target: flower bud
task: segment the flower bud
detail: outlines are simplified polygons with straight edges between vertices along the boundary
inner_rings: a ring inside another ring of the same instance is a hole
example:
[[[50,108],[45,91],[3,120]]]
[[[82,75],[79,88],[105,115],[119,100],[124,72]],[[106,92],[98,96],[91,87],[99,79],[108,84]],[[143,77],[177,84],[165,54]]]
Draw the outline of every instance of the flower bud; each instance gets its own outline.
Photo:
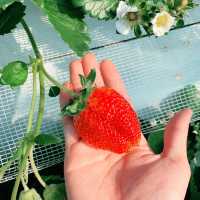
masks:
[[[23,191],[20,193],[19,200],[42,200],[42,199],[38,193],[37,193],[35,189],[30,189],[26,191]]]

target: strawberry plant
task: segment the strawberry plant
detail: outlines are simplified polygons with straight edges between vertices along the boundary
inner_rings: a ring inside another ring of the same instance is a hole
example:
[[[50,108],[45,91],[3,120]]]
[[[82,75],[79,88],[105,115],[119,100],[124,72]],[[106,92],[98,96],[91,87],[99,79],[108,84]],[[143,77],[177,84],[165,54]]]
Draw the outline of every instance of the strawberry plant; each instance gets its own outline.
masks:
[[[30,54],[29,62],[18,60],[12,61],[2,68],[0,72],[0,84],[8,86],[14,89],[26,83],[27,77],[30,70],[32,73],[32,98],[30,106],[27,124],[27,129],[22,140],[18,143],[18,147],[9,160],[0,169],[0,181],[14,161],[18,160],[18,171],[11,196],[11,200],[16,200],[20,183],[24,186],[19,195],[19,200],[34,199],[42,199],[35,188],[28,188],[28,168],[29,162],[33,171],[39,182],[44,188],[43,198],[49,200],[57,198],[62,200],[65,196],[64,183],[55,184],[47,183],[40,175],[35,163],[33,156],[33,152],[35,144],[45,145],[52,144],[56,144],[62,142],[60,138],[46,134],[41,134],[40,131],[43,119],[45,106],[45,81],[47,80],[51,82],[53,86],[49,89],[49,96],[54,97],[62,91],[68,93],[75,100],[63,109],[63,114],[73,115],[79,113],[85,108],[86,100],[92,92],[89,102],[92,101],[93,96],[101,94],[101,98],[106,95],[106,91],[113,94],[118,105],[123,104],[127,109],[123,116],[131,118],[136,131],[138,134],[140,129],[134,111],[132,111],[128,103],[111,89],[101,89],[94,91],[91,86],[94,81],[95,76],[93,70],[88,78],[81,77],[84,88],[79,95],[68,89],[60,83],[46,71],[42,55],[37,45],[37,43],[24,17],[26,13],[26,7],[21,0],[0,0],[0,33],[1,37],[11,32],[20,24],[26,32],[33,50],[34,56]],[[89,50],[89,45],[91,41],[88,31],[87,25],[83,18],[87,15],[102,20],[116,19],[116,29],[118,33],[127,34],[134,31],[136,37],[140,37],[145,32],[150,35],[162,36],[175,26],[183,26],[184,22],[183,18],[187,10],[193,8],[195,5],[192,0],[129,0],[125,1],[113,0],[105,0],[101,1],[93,0],[32,0],[48,17],[50,22],[61,37],[79,57]],[[116,152],[121,152],[128,151],[132,144],[136,144],[141,135],[136,134],[133,140],[129,140],[129,135],[127,141],[116,141],[112,149],[108,148],[108,144],[103,143],[99,146],[96,142],[96,147],[112,150]],[[83,130],[85,126],[79,126],[87,114],[87,108],[81,114],[74,118],[74,123],[76,128],[80,135],[84,137]],[[36,110],[36,105],[38,85],[39,82],[39,104]],[[36,124],[33,126],[34,113],[38,110]],[[121,149],[115,147],[121,142],[127,144]],[[112,114],[116,117],[116,109]],[[125,128],[120,124],[122,132]],[[85,141],[88,141],[86,134]],[[121,25],[125,22],[125,27]],[[200,155],[197,151],[195,155]]]

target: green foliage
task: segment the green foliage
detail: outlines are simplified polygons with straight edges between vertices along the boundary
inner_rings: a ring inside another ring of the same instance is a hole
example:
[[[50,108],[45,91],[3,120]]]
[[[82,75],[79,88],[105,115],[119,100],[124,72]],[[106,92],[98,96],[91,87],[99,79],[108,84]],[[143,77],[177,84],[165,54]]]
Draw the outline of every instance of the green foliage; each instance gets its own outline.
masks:
[[[114,17],[115,16],[115,12],[118,4],[119,3],[118,0],[72,0],[73,5],[77,7],[82,7],[84,11],[90,15],[91,16],[100,19],[100,20],[105,19],[110,19]]]
[[[1,0],[0,3],[0,8],[5,9],[10,5],[15,2],[19,0]]]
[[[180,19],[178,19],[176,23],[176,27],[183,27],[184,25],[184,21],[181,17]]]
[[[177,8],[181,6],[182,2],[182,0],[173,0],[174,2],[174,7]]]
[[[195,166],[200,167],[200,150],[199,150],[195,153],[194,158],[194,162]]]
[[[63,140],[60,138],[54,135],[50,134],[42,134],[38,135],[35,139],[35,143],[40,145],[44,145],[57,144],[61,143]]]
[[[167,115],[166,108],[167,106],[168,110],[169,111],[176,112],[186,107],[187,107],[192,109],[194,114],[193,113],[194,118],[196,115],[200,110],[200,91],[197,85],[188,85],[181,89],[176,91],[171,94],[162,101],[161,102],[160,106],[164,113],[165,111]],[[172,102],[176,102],[177,100],[178,99],[181,104],[171,103]]]
[[[55,97],[59,95],[60,93],[60,88],[56,86],[52,86],[49,90],[49,96],[51,97]]]
[[[151,148],[154,152],[154,153],[159,154],[162,152],[163,148],[163,139],[164,133],[163,135],[163,130],[159,130],[159,131],[152,132],[149,136],[148,139],[148,143]]]
[[[1,76],[1,82],[2,84],[11,85],[9,86],[14,87],[22,85],[26,80],[28,76],[28,65],[26,63],[19,61],[15,61],[6,65],[3,69]]]
[[[198,167],[197,167],[192,170],[192,174],[189,185],[189,189],[188,187],[190,194],[190,199],[192,200],[196,200],[200,199],[200,187],[199,183],[200,177],[200,168]]]
[[[40,7],[43,7],[43,4],[44,0],[33,0],[34,3]]]
[[[0,13],[0,35],[3,35],[11,32],[21,20],[25,14],[25,7],[22,3],[18,2],[15,2],[13,3]]]
[[[45,12],[47,15],[49,20],[53,25],[54,27],[58,32],[64,41],[68,44],[71,49],[77,53],[77,55],[81,56],[86,52],[89,50],[90,36],[89,38],[88,30],[86,25],[81,18],[81,16],[79,15],[74,11],[69,6],[66,0],[43,0],[43,2],[41,7]]]
[[[142,30],[141,32],[140,24],[139,26],[138,24],[134,26],[134,33],[136,37],[140,37],[142,34]]]
[[[43,193],[44,200],[62,200],[66,198],[65,185],[64,183],[59,183],[61,184],[54,184],[48,185],[45,189]]]
[[[64,182],[64,178],[59,176],[54,175],[51,175],[47,176],[42,176],[43,180],[48,184],[50,184],[55,183],[53,184],[63,183]]]
[[[42,199],[35,189],[30,189],[26,191],[21,191],[20,195],[19,196],[19,200],[42,200]]]

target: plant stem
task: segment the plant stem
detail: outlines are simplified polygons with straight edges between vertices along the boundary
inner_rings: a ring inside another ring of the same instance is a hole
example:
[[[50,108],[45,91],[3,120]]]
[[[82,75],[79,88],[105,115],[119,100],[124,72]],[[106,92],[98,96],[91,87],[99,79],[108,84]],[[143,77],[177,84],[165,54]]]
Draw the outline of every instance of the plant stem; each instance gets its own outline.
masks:
[[[33,172],[35,176],[41,185],[45,188],[46,187],[46,183],[45,183],[40,175],[36,166],[35,163],[33,156],[33,147],[30,152],[29,157],[30,163],[33,170]]]
[[[78,96],[77,93],[76,93],[71,90],[67,88],[61,84],[56,80],[49,74],[48,73],[44,67],[42,65],[42,70],[46,78],[58,87],[64,92],[71,96],[72,97],[77,97]]]
[[[34,134],[37,136],[40,132],[40,128],[41,128],[44,111],[45,99],[45,95],[44,80],[44,76],[42,71],[40,67],[39,69],[39,73],[40,91],[40,95],[39,108],[38,115],[36,123],[36,126],[34,130]],[[11,200],[16,200],[18,190],[20,182],[21,179],[23,175],[24,169],[26,167],[26,163],[31,150],[33,145],[30,145],[27,150],[25,154],[21,159],[19,166],[19,169],[13,189]],[[34,114],[35,103],[36,99],[36,88],[37,90],[36,79],[37,67],[38,67],[42,66],[37,63],[34,65],[33,63],[33,94],[32,98],[31,107],[29,114],[28,124],[27,129],[27,133],[31,133],[30,132],[32,128],[32,122]],[[22,19],[21,23],[23,27],[26,32],[32,46],[37,59],[40,60],[41,60],[41,55],[38,48],[36,43],[30,30],[28,26],[24,20]]]
[[[23,174],[24,168],[26,164],[27,158],[29,154],[30,150],[30,148],[29,148],[24,156],[21,160],[19,165],[19,169],[18,174],[16,178],[12,193],[11,198],[11,200],[16,200],[17,196],[17,194],[20,182],[21,179]]]
[[[30,133],[31,129],[32,129],[32,125],[34,114],[35,107],[37,94],[37,67],[36,63],[33,63],[32,65],[33,81],[33,87],[32,85],[33,92],[32,96],[31,105],[29,112],[28,121],[27,130],[27,134]]]
[[[34,38],[29,28],[24,19],[23,20],[22,18],[21,23],[30,41],[35,54],[37,58],[41,58],[41,55],[36,43]]]
[[[6,162],[7,163],[3,165],[0,169],[0,184],[1,182],[2,177],[3,179],[5,172],[6,174],[6,171],[10,166],[14,160],[12,158]]]
[[[43,58],[42,57],[40,53],[36,43],[32,34],[29,28],[24,19],[23,20],[22,18],[21,23],[26,32],[28,36],[34,51],[37,58],[39,59]],[[44,74],[48,79],[49,80],[58,87],[62,90],[68,94],[72,97],[76,97],[77,95],[77,94],[68,89],[61,84],[56,80],[49,74],[48,74],[43,65],[42,63],[41,67]]]
[[[39,103],[38,114],[35,128],[33,132],[35,137],[39,135],[40,133],[40,129],[42,125],[43,118],[45,105],[45,92],[44,79],[44,75],[42,69],[41,71],[41,66],[39,66],[39,74],[40,90],[40,98]],[[39,64],[42,65],[43,65],[43,63]]]
[[[22,176],[21,178],[21,182],[25,191],[29,190],[29,188],[25,182],[24,178]]]

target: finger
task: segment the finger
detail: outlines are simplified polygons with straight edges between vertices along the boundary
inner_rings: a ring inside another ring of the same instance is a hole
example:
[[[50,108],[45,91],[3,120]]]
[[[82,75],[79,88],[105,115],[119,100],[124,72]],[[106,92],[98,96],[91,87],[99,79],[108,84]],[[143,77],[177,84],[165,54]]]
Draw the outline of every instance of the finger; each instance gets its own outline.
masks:
[[[129,98],[123,82],[114,64],[109,60],[105,60],[101,62],[100,67],[101,72],[105,85],[114,89],[119,93],[125,98],[129,101],[130,101],[130,98]]]
[[[104,84],[101,74],[99,66],[99,64],[96,59],[95,55],[91,53],[89,53],[85,55],[82,59],[83,70],[86,76],[87,75],[90,73],[91,69],[95,69],[96,71],[96,79],[95,84],[99,87],[105,86],[104,85]]]
[[[181,111],[175,114],[175,115],[169,122],[166,128],[164,138],[164,147],[163,154],[164,156],[168,156],[172,158],[177,157],[187,158],[187,140],[189,125],[192,116],[192,112],[191,109],[185,109]]]
[[[70,148],[72,144],[73,144],[79,140],[79,139],[74,130],[73,123],[71,118],[67,116],[64,116],[63,119],[64,129],[65,143],[68,149],[69,148]],[[62,109],[64,105],[68,104],[70,100],[70,96],[66,93],[65,92],[61,92],[60,95],[60,105]],[[63,85],[66,87],[71,90],[73,90],[73,87],[71,83],[67,83],[67,82]]]
[[[72,61],[70,65],[70,80],[73,86],[74,90],[76,90],[76,91],[81,89],[82,87],[80,80],[79,74],[80,75],[84,75],[83,68],[81,61],[82,60],[74,60],[76,61]]]

